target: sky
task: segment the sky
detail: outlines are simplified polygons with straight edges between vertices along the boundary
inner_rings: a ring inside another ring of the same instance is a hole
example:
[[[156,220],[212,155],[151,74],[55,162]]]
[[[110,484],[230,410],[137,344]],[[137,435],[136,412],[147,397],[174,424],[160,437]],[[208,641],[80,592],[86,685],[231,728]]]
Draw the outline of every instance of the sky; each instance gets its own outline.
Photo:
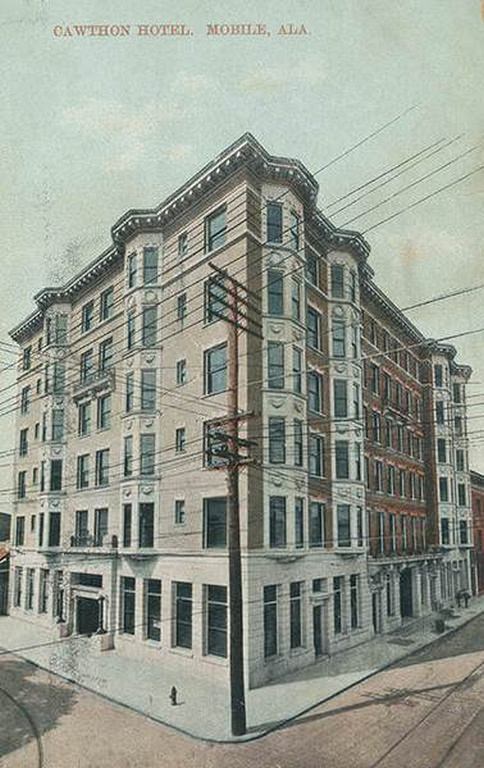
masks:
[[[339,225],[365,211],[351,226],[362,231],[484,163],[484,103],[482,81],[484,66],[484,4],[476,0],[338,0],[190,1],[120,0],[2,0],[0,10],[2,146],[0,157],[3,214],[0,221],[2,252],[0,342],[9,342],[8,331],[33,309],[32,296],[41,288],[63,280],[110,245],[109,227],[130,207],[153,207],[241,134],[250,130],[271,153],[300,158],[313,173],[400,113],[408,112],[391,126],[318,174],[320,207]],[[484,284],[484,170],[367,233],[378,284],[401,308],[452,290]],[[425,334],[437,338],[484,327],[484,289],[409,311],[409,317]],[[474,373],[469,387],[471,466],[484,471],[484,390],[484,332],[457,339],[458,361],[472,365]],[[439,139],[456,140],[434,156],[336,216],[332,201]],[[129,37],[56,37],[52,30],[78,24],[130,24]],[[264,36],[218,37],[206,35],[207,24],[263,23],[272,34]],[[137,36],[137,24],[185,23],[193,34],[181,37]],[[13,447],[13,418],[1,415],[0,451]],[[406,192],[401,188],[470,149],[468,154]],[[11,469],[0,455],[0,487],[11,486]],[[280,25],[304,26],[309,34],[277,35]],[[12,383],[12,371],[0,371],[0,390]],[[11,354],[0,351],[0,368],[11,362]],[[398,191],[397,195],[370,213],[367,209]]]

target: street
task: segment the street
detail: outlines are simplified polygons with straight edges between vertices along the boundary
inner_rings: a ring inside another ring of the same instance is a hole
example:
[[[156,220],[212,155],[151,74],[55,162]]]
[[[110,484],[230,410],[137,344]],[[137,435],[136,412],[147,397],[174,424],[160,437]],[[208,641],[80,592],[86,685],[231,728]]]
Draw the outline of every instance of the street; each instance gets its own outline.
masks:
[[[262,738],[243,744],[214,744],[195,740],[67,682],[11,655],[0,656],[0,750],[3,768],[26,768],[42,765],[46,768],[58,768],[67,765],[77,768],[131,767],[216,768],[229,765],[238,768],[257,766],[264,768],[376,768],[398,768],[410,765],[414,768],[476,768],[484,764],[484,618],[483,613],[452,635],[402,661]]]

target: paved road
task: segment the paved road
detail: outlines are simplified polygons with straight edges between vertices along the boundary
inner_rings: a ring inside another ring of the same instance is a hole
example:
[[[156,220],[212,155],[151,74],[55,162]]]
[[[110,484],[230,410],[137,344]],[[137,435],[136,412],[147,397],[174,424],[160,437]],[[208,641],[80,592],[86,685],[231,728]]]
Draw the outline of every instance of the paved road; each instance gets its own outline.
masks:
[[[484,763],[484,619],[482,615],[458,632],[392,668],[375,676],[264,738],[242,745],[214,745],[195,741],[86,691],[79,689],[10,655],[0,656],[0,751],[2,768],[29,768],[43,763],[44,768],[181,768],[314,768],[480,768]]]

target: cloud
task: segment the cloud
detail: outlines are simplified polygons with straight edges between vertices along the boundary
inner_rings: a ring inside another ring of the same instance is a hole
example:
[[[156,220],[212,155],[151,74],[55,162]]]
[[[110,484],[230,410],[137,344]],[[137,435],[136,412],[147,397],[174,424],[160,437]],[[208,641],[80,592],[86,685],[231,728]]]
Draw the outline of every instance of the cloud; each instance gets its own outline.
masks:
[[[239,90],[252,92],[273,90],[285,88],[286,89],[288,85],[300,87],[305,85],[313,87],[323,82],[328,77],[322,56],[316,59],[311,58],[300,59],[290,70],[289,77],[279,69],[273,68],[255,69],[251,71],[239,81]]]

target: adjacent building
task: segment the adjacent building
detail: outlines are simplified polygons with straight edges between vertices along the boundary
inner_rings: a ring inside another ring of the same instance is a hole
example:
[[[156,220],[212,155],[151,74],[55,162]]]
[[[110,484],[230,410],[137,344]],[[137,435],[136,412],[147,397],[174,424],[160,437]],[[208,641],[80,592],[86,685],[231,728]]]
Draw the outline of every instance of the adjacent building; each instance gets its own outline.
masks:
[[[473,552],[473,593],[479,595],[484,593],[484,475],[472,470],[471,473],[471,488],[472,506],[474,547]]]
[[[455,362],[456,349],[425,337],[377,286],[368,259],[371,247],[358,232],[338,229],[317,207],[318,182],[299,160],[270,155],[249,133],[244,135],[156,208],[129,211],[112,227],[110,247],[62,286],[44,288],[35,296],[36,310],[10,332],[19,346],[16,481],[10,612],[55,628],[62,634],[106,632],[105,647],[118,654],[136,654],[168,665],[173,653],[210,674],[227,674],[228,621],[227,487],[219,436],[229,405],[228,310],[233,301],[234,286],[216,270],[223,269],[240,284],[239,391],[241,437],[250,441],[251,460],[239,474],[244,611],[244,656],[248,684],[254,686],[349,647],[454,600],[456,591],[470,585],[471,501],[466,428],[466,385],[472,370]]]

